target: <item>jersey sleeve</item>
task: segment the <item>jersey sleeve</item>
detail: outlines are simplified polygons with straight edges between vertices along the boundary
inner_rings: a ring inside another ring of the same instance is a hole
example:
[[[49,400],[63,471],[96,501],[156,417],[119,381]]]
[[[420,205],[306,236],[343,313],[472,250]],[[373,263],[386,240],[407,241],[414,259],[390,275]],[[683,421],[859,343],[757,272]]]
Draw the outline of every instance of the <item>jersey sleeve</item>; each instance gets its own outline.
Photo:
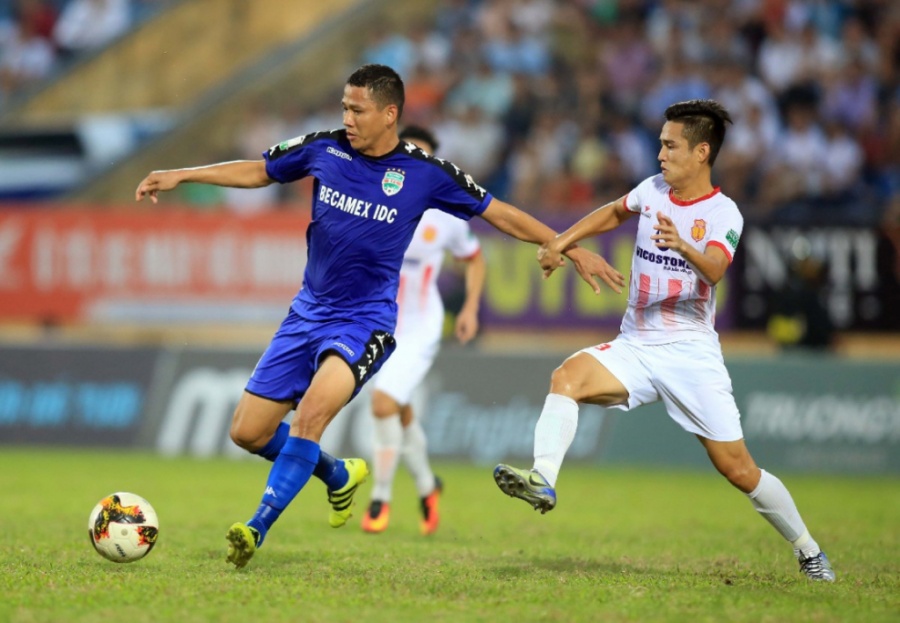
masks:
[[[448,161],[437,158],[433,160],[438,165],[431,176],[432,181],[431,194],[427,205],[464,220],[468,220],[483,213],[493,198],[486,190],[475,182],[473,178]]]
[[[453,235],[448,245],[448,248],[453,257],[460,260],[465,260],[473,257],[479,253],[481,248],[479,240],[472,231],[470,226],[464,221],[456,220]]]
[[[628,211],[635,213],[641,213],[644,200],[648,186],[653,183],[653,177],[644,180],[636,187],[627,194],[625,198],[625,206]]]
[[[263,155],[266,162],[266,172],[270,178],[282,184],[301,179],[309,175],[312,168],[312,163],[318,150],[312,147],[313,140],[319,133],[314,133],[289,139],[271,147]]]
[[[713,224],[709,242],[706,244],[721,248],[727,255],[729,262],[733,262],[733,256],[737,249],[742,232],[744,220],[736,205],[730,201],[723,207],[721,216],[717,216]]]

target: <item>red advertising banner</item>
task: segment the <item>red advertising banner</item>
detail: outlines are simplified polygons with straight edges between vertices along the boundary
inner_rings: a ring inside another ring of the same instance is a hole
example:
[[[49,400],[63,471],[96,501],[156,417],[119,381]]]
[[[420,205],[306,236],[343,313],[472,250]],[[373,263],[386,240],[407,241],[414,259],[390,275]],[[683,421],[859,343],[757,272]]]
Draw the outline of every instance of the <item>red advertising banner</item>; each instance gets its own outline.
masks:
[[[306,261],[305,231],[310,218],[304,213],[276,212],[257,215],[240,215],[177,210],[170,208],[148,211],[30,208],[0,210],[0,320],[89,321],[135,321],[156,319],[161,321],[280,319],[300,286]]]

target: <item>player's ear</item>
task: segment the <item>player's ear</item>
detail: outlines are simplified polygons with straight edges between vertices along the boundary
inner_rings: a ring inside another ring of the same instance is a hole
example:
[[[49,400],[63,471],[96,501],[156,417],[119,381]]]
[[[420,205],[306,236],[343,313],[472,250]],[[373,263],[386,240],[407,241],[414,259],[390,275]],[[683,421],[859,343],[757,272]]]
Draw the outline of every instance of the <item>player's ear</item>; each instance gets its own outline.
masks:
[[[384,113],[385,115],[385,120],[388,125],[398,122],[398,110],[397,106],[393,104],[390,104],[385,107]]]
[[[698,162],[703,163],[708,162],[711,151],[709,143],[703,142],[697,145],[695,149],[695,153],[698,159]]]

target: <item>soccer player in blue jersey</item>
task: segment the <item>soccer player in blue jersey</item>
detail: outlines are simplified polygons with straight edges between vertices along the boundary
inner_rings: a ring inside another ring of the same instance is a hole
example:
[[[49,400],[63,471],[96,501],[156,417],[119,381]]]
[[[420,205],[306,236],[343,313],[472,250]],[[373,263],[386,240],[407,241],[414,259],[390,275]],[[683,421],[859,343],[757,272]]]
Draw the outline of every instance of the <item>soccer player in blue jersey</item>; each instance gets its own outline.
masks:
[[[318,132],[285,141],[267,150],[260,160],[231,161],[200,167],[152,172],[138,184],[134,198],[158,201],[158,193],[188,182],[243,188],[255,188],[314,177],[312,216],[307,232],[308,259],[302,285],[288,313],[253,372],[232,419],[231,437],[238,446],[273,461],[260,505],[249,522],[235,524],[228,530],[228,562],[243,568],[264,541],[271,526],[313,475],[325,482],[332,506],[328,523],[339,528],[349,520],[354,493],[369,471],[363,459],[339,460],[320,450],[319,441],[327,425],[393,352],[399,275],[405,250],[425,209],[435,208],[466,220],[479,215],[499,230],[526,242],[542,244],[554,238],[555,232],[535,218],[495,198],[452,163],[431,156],[399,138],[397,129],[404,105],[404,85],[395,70],[383,65],[364,65],[349,76],[342,95],[344,129]],[[574,246],[564,252],[583,279],[599,292],[598,278],[619,292],[625,278],[597,255]],[[289,426],[282,421],[291,409],[296,410]]]

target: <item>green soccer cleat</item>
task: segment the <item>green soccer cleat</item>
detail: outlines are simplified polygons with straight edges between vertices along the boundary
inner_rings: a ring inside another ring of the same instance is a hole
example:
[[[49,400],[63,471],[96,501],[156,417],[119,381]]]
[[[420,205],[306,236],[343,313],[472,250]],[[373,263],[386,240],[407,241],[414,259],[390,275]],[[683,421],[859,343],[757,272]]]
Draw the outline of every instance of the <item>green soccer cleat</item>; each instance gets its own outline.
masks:
[[[235,565],[238,569],[246,566],[256,551],[260,535],[257,530],[243,523],[237,522],[231,526],[226,536],[229,546],[226,561]]]
[[[343,527],[352,514],[353,497],[359,485],[364,482],[369,473],[366,462],[360,458],[344,459],[344,461],[349,477],[347,483],[341,488],[337,490],[328,490],[328,500],[332,507],[329,517],[329,524],[335,528]]]
[[[556,493],[554,489],[538,471],[519,469],[504,464],[500,464],[495,467],[493,474],[498,487],[509,496],[518,498],[527,502],[543,514],[553,509],[556,504]]]

